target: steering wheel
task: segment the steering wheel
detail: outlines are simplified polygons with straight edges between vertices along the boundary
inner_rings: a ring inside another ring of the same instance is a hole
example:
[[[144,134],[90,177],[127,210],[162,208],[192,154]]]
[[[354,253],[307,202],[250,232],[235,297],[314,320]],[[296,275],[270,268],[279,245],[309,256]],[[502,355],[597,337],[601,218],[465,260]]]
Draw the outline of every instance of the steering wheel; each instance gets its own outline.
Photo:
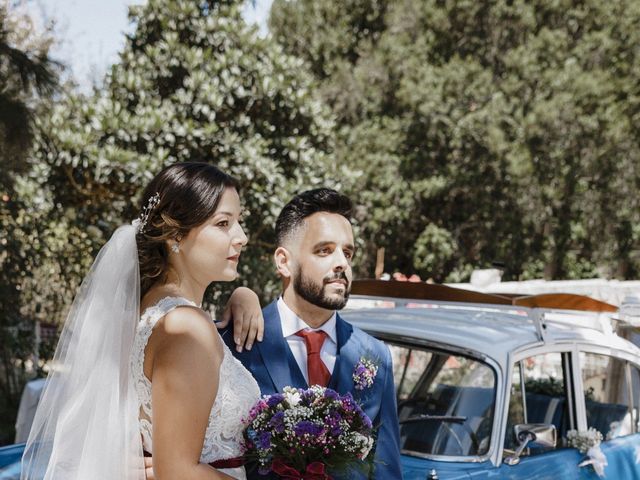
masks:
[[[443,421],[440,425],[445,428],[449,434],[445,439],[453,438],[458,449],[459,449],[460,455],[464,456],[468,455],[463,446],[463,442],[462,440],[452,427],[450,423]],[[460,426],[461,424],[471,440],[472,445],[475,452],[479,452],[479,442],[478,438],[476,434],[466,422],[458,423]],[[434,447],[440,443],[437,439],[434,443]]]
[[[449,435],[444,439],[453,438],[460,452],[460,455],[467,455],[463,446],[463,442],[455,431],[451,426],[451,423],[460,424],[469,436],[470,439],[475,452],[479,452],[479,440],[476,434],[466,422],[466,417],[426,416],[417,416],[400,422],[401,424],[406,422],[407,420],[412,423],[418,422],[431,421],[429,422],[437,421],[440,425],[446,429]],[[438,433],[433,444],[435,450],[443,440],[439,439],[440,435]]]

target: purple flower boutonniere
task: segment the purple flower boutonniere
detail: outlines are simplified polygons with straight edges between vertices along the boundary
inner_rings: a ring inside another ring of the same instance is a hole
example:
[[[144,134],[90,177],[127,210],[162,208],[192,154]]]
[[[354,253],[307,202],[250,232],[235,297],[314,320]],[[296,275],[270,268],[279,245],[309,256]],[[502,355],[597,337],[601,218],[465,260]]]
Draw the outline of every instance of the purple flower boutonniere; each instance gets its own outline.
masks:
[[[368,359],[361,357],[355,368],[353,375],[353,381],[357,390],[363,390],[372,386],[378,371],[378,366]]]

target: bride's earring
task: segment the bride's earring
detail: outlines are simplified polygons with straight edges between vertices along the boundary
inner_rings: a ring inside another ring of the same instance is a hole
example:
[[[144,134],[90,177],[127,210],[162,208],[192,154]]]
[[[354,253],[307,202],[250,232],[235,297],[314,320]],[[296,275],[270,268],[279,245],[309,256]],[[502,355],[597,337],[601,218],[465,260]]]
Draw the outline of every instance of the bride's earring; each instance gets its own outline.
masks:
[[[177,238],[175,242],[171,247],[171,250],[176,254],[180,252],[179,241]]]

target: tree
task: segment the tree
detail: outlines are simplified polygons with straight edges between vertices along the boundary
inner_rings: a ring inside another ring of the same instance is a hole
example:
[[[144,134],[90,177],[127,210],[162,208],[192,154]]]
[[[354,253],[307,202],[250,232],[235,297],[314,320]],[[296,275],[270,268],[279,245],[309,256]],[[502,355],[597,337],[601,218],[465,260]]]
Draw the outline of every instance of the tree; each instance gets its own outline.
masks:
[[[57,84],[57,65],[49,56],[49,49],[52,41],[47,32],[38,33],[34,28],[34,23],[30,17],[19,12],[16,8],[10,9],[8,0],[3,0],[0,4],[0,159],[2,163],[2,173],[0,179],[4,189],[8,188],[10,181],[7,177],[11,171],[24,168],[26,157],[33,140],[33,111],[38,97],[49,98]]]
[[[370,273],[376,247],[384,246],[393,267],[442,280],[462,280],[475,268],[498,260],[505,264],[507,278],[580,278],[602,275],[631,278],[638,272],[638,196],[631,194],[640,177],[637,158],[638,71],[633,45],[639,34],[633,25],[640,19],[638,2],[619,0],[605,5],[598,1],[456,2],[405,0],[398,2],[352,0],[356,7],[339,16],[342,2],[299,0],[293,1],[275,0],[270,21],[273,32],[286,51],[304,58],[320,82],[320,91],[338,119],[339,139],[335,148],[341,161],[362,173],[350,188],[359,194],[361,218],[366,245],[365,267]],[[336,37],[346,49],[335,48]]]
[[[302,61],[284,53],[272,40],[260,38],[255,27],[246,25],[240,14],[241,1],[148,0],[147,4],[130,8],[130,18],[135,26],[119,59],[108,75],[103,89],[86,96],[65,89],[45,113],[34,117],[35,147],[29,156],[28,169],[17,176],[16,193],[24,202],[21,238],[28,239],[5,263],[20,281],[20,298],[6,310],[27,325],[28,347],[32,347],[33,320],[60,324],[95,254],[119,224],[133,220],[139,215],[138,195],[152,176],[167,164],[187,160],[213,162],[239,179],[247,215],[245,225],[251,240],[241,262],[241,282],[252,287],[265,300],[272,298],[278,283],[271,261],[274,237],[273,225],[282,205],[296,192],[322,184],[334,184],[329,175],[334,171],[330,155],[333,149],[332,115],[316,96],[314,79],[304,70]],[[208,299],[215,305],[221,304],[231,285],[216,285]],[[41,345],[41,361],[52,353],[51,344]],[[23,353],[11,352],[8,360],[25,359]]]
[[[18,176],[29,169],[28,160],[35,133],[35,118],[49,100],[57,85],[58,65],[49,58],[51,38],[48,32],[36,29],[30,17],[21,13],[17,7],[10,7],[8,2],[2,1],[0,5],[0,346],[0,430],[0,444],[13,441],[13,413],[16,409],[21,391],[28,374],[26,366],[33,351],[33,319],[23,315],[21,305],[26,301],[23,294],[25,285],[33,276],[34,241],[38,238],[37,221],[27,204],[30,199],[21,197]]]
[[[48,166],[40,186],[48,192],[53,217],[64,218],[79,230],[89,225],[98,230],[91,248],[82,248],[84,257],[91,258],[116,226],[138,216],[137,196],[151,177],[164,166],[177,161],[198,161],[213,162],[239,179],[247,216],[245,222],[250,238],[249,247],[241,265],[243,281],[268,300],[278,284],[270,258],[274,240],[273,225],[281,207],[295,192],[327,182],[331,185],[332,119],[329,111],[315,95],[313,78],[302,68],[302,61],[284,53],[272,40],[260,38],[255,27],[246,25],[240,14],[241,2],[152,0],[142,6],[132,7],[130,19],[137,27],[128,39],[120,60],[109,73],[104,90],[90,97],[71,96],[58,104],[42,125],[37,162]]]

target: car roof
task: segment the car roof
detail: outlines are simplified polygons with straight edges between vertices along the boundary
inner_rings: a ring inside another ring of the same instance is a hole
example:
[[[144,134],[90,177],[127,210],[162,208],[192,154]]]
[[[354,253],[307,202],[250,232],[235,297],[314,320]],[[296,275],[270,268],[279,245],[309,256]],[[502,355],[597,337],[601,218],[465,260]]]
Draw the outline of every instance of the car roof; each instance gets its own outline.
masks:
[[[422,341],[426,344],[456,349],[473,355],[487,356],[505,367],[509,353],[531,346],[564,343],[578,343],[606,347],[627,352],[640,360],[640,350],[630,342],[615,334],[612,327],[610,314],[579,311],[563,311],[515,306],[426,301],[413,301],[352,296],[346,309],[340,313],[342,317],[362,329],[379,336],[391,336]]]

